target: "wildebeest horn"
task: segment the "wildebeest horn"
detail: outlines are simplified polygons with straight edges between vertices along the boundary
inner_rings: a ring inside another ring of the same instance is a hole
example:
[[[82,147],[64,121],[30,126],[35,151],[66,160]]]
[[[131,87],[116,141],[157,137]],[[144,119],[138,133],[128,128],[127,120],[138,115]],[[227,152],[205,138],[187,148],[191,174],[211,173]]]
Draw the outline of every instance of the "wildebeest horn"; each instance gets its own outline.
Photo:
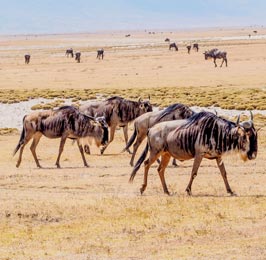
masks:
[[[150,95],[148,95],[148,100],[150,100]]]
[[[251,110],[250,113],[250,120],[253,121],[253,115]]]
[[[141,102],[142,101],[141,97],[139,97],[138,102]]]
[[[240,117],[240,115],[239,115],[236,122],[236,125],[239,125]]]

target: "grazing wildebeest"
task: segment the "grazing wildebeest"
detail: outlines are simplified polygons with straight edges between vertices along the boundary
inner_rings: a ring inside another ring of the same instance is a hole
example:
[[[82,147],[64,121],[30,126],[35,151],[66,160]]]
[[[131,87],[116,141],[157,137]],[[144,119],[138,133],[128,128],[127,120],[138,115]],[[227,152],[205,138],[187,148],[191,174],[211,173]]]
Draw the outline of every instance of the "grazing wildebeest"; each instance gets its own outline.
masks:
[[[173,47],[176,51],[178,51],[178,47],[177,47],[176,43],[173,43],[169,44],[169,49],[170,51]]]
[[[156,124],[162,122],[188,118],[194,114],[194,112],[187,106],[182,104],[176,103],[171,105],[165,109],[158,111],[157,111],[146,113],[138,117],[134,122],[134,131],[129,141],[123,151],[128,150],[133,143],[135,139],[137,139],[136,140],[133,146],[133,151],[130,162],[130,165],[133,166],[135,156],[138,148],[142,142],[146,137],[149,129],[150,128]]]
[[[149,100],[143,100],[139,99],[138,101],[133,101],[122,98],[122,97],[115,96],[102,101],[94,102],[90,102],[84,105],[79,108],[81,112],[91,116],[105,116],[107,124],[110,128],[110,137],[108,145],[112,142],[114,138],[114,134],[117,126],[123,127],[124,138],[126,143],[128,142],[128,124],[144,113],[152,111],[152,107]],[[89,147],[87,144],[85,147],[85,151],[89,154]],[[102,155],[107,146],[102,148],[101,153]]]
[[[25,60],[25,64],[29,64],[30,60],[30,56],[31,58],[30,54],[25,54],[24,56]]]
[[[67,49],[65,53],[65,56],[69,57],[70,54],[72,58],[74,57],[74,53],[72,48],[68,49]]]
[[[80,52],[76,52],[75,55],[75,60],[78,62],[76,63],[80,63],[81,55],[81,53]]]
[[[188,45],[186,46],[188,53],[189,54],[190,54],[191,46],[192,45]]]
[[[98,50],[97,51],[97,57],[95,57],[99,59],[102,58],[103,60],[104,56],[104,49],[100,49]]]
[[[54,110],[35,112],[29,115],[24,116],[23,121],[23,128],[19,142],[14,151],[14,156],[20,148],[19,158],[15,167],[19,167],[22,159],[23,150],[26,144],[33,138],[33,140],[30,149],[35,160],[37,167],[41,167],[35,151],[41,137],[43,135],[49,138],[61,138],[58,156],[56,162],[56,166],[60,169],[60,157],[63,151],[64,145],[67,138],[76,139],[83,160],[84,166],[88,166],[84,155],[83,148],[80,142],[80,138],[89,137],[94,139],[97,146],[106,145],[108,141],[108,127],[106,123],[101,120],[98,121],[97,119],[80,113],[78,109],[72,106],[65,106]]]
[[[199,44],[198,43],[194,43],[192,48],[196,50],[198,53],[199,48]]]
[[[216,60],[217,59],[222,59],[222,63],[221,63],[220,67],[222,67],[224,60],[227,67],[227,52],[223,51],[221,51],[215,48],[216,49],[209,50],[211,51],[205,51],[204,53],[205,57],[205,61],[206,60],[210,58],[213,58],[215,66],[216,67],[217,67]]]
[[[191,196],[191,189],[193,180],[196,176],[200,165],[203,158],[211,159],[215,159],[224,181],[227,192],[233,195],[232,191],[227,180],[227,174],[221,157],[225,154],[231,152],[239,153],[241,157],[244,161],[255,159],[257,154],[257,132],[254,126],[252,112],[250,120],[239,123],[239,116],[236,123],[221,118],[209,112],[200,112],[187,119],[160,123],[156,125],[149,130],[147,144],[143,152],[135,166],[130,177],[130,181],[132,181],[141,165],[145,159],[149,149],[150,153],[149,157],[144,163],[144,182],[140,190],[142,194],[147,186],[148,171],[151,165],[161,156],[161,162],[158,168],[158,172],[163,186],[164,193],[169,194],[169,192],[164,177],[164,173],[171,156],[181,161],[188,160],[194,158],[193,166],[189,183],[186,189],[187,194]],[[173,127],[170,125],[166,123],[171,123]]]

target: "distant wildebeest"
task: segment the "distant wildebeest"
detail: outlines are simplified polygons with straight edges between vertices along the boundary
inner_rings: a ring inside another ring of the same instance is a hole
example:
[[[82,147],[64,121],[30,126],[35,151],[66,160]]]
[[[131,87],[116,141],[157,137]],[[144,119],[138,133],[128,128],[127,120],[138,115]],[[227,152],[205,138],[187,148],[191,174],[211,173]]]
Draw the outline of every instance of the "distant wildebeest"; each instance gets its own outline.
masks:
[[[68,49],[67,49],[65,53],[65,56],[69,57],[70,54],[72,58],[74,57],[74,53],[72,48]]]
[[[98,50],[97,51],[97,57],[95,57],[99,59],[102,58],[103,60],[104,56],[104,49],[100,49]]]
[[[194,43],[192,48],[198,52],[199,48],[199,44],[198,43]]]
[[[135,141],[134,145],[133,146],[133,151],[130,162],[130,165],[133,166],[135,156],[138,148],[142,142],[146,137],[149,129],[150,128],[156,124],[160,123],[160,122],[176,120],[181,119],[185,119],[191,117],[194,113],[193,109],[192,111],[188,106],[182,104],[176,103],[175,103],[162,110],[146,113],[138,117],[134,122],[134,131],[129,141],[123,151],[127,150],[130,148],[134,141]]]
[[[161,162],[158,168],[158,172],[163,186],[164,193],[169,194],[164,175],[165,169],[170,161],[171,156],[181,161],[192,159],[194,158],[190,181],[186,189],[187,194],[191,196],[191,191],[192,183],[197,174],[200,165],[203,158],[211,159],[215,159],[224,181],[227,192],[234,195],[227,180],[227,175],[222,158],[224,154],[232,152],[239,153],[241,157],[244,161],[255,159],[257,155],[257,132],[254,126],[252,112],[250,120],[239,123],[239,116],[236,123],[223,119],[209,112],[200,112],[187,119],[161,123],[157,124],[149,130],[147,143],[145,148],[134,168],[130,178],[132,182],[137,172],[150,150],[149,158],[144,163],[144,182],[140,190],[142,194],[147,186],[148,171],[151,165],[161,156]],[[173,126],[169,125],[170,122]]]
[[[190,54],[191,46],[192,45],[188,45],[186,46],[188,53],[189,54]]]
[[[223,51],[221,51],[215,48],[216,49],[209,50],[211,51],[206,51],[203,53],[205,56],[205,60],[210,59],[208,58],[213,58],[214,62],[216,68],[217,67],[216,60],[217,59],[222,59],[222,62],[220,66],[221,68],[225,60],[226,67],[227,65],[227,52]]]
[[[24,56],[25,60],[25,64],[29,64],[30,60],[30,56],[31,58],[30,54],[25,54]]]
[[[170,40],[171,39],[167,38],[166,37],[165,42],[170,42]]]
[[[56,162],[56,166],[60,169],[60,163],[59,161],[67,138],[76,139],[83,160],[84,166],[88,166],[84,155],[83,148],[80,142],[80,138],[89,137],[94,139],[97,146],[108,144],[108,126],[105,121],[82,114],[78,109],[72,106],[65,106],[57,109],[39,112],[35,112],[31,114],[24,116],[23,121],[23,128],[19,142],[14,151],[14,156],[20,148],[20,152],[16,167],[19,167],[22,159],[22,154],[25,146],[33,137],[33,141],[30,148],[37,166],[37,167],[42,168],[39,162],[35,151],[40,139],[43,135],[49,138],[61,138],[58,156]]]
[[[176,43],[173,43],[169,44],[169,49],[170,51],[173,47],[176,51],[178,51],[178,47],[177,47]]]
[[[152,111],[152,107],[149,100],[143,100],[139,99],[138,101],[133,101],[122,98],[123,97],[114,96],[103,101],[91,102],[85,104],[79,108],[81,112],[91,116],[105,116],[107,124],[110,128],[110,136],[108,146],[112,142],[114,138],[114,134],[117,126],[123,127],[124,138],[126,143],[128,142],[128,124],[144,113]],[[84,150],[88,153],[90,153],[89,147],[90,146],[86,145]],[[101,149],[101,155],[107,147],[107,145]]]
[[[125,37],[130,37],[131,35],[130,34],[126,34]]]
[[[76,52],[75,55],[75,60],[78,62],[76,63],[80,63],[81,55],[81,53],[80,52]]]

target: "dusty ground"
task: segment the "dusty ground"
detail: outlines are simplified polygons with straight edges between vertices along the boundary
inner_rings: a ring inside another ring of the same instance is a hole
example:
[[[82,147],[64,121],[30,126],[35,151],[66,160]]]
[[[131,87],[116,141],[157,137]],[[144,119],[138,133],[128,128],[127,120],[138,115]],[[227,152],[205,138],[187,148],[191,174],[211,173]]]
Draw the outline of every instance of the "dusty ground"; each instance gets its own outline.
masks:
[[[132,169],[129,165],[129,154],[119,154],[124,145],[121,130],[118,130],[115,140],[106,151],[105,156],[100,156],[97,147],[92,148],[93,155],[87,156],[90,167],[84,169],[77,147],[69,141],[66,145],[61,162],[62,169],[56,169],[54,165],[60,140],[42,139],[37,151],[43,169],[37,169],[29,150],[29,144],[25,149],[23,161],[19,170],[15,166],[17,155],[12,158],[12,152],[19,139],[18,135],[0,135],[0,259],[176,259],[265,259],[266,251],[266,211],[265,128],[259,132],[259,153],[257,159],[251,162],[244,163],[237,157],[232,156],[224,158],[228,174],[229,183],[238,196],[234,197],[227,196],[222,179],[214,162],[205,160],[194,183],[192,197],[187,197],[184,191],[190,176],[192,161],[183,162],[177,169],[169,165],[166,174],[166,180],[172,196],[164,196],[156,170],[156,164],[150,171],[148,187],[144,195],[140,197],[139,190],[142,183],[143,168],[138,173],[133,184],[127,183]],[[10,90],[38,88],[42,89],[85,88],[129,88],[134,86],[139,88],[184,86],[193,87],[222,85],[226,87],[238,86],[260,88],[266,85],[265,67],[266,57],[265,40],[246,40],[214,41],[206,38],[217,36],[247,36],[250,29],[240,30],[198,31],[173,33],[139,34],[135,37],[125,38],[123,34],[105,35],[1,37],[0,44],[1,59],[0,64],[0,88]],[[166,37],[177,40],[203,36],[201,52],[186,55],[184,47],[177,53],[168,51],[164,41]],[[214,69],[212,62],[203,60],[202,51],[215,45],[228,51],[229,67]],[[77,46],[83,52],[82,63],[78,64],[69,58],[64,57],[64,49]],[[95,60],[95,50],[102,45],[107,46],[106,60],[101,61]],[[23,54],[29,51],[32,55],[32,62],[27,66],[23,64]]]

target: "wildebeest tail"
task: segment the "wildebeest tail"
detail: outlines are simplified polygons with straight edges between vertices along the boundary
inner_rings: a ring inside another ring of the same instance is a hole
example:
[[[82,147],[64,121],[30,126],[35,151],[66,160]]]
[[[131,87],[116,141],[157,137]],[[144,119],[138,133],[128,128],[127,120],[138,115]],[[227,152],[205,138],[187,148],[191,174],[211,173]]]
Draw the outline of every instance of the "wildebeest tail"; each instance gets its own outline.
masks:
[[[24,121],[26,116],[24,116],[23,121],[23,128],[21,134],[20,139],[13,153],[13,157],[15,155],[18,150],[19,150],[21,146],[24,142],[25,136],[25,132]]]
[[[131,182],[133,182],[135,176],[141,165],[145,159],[147,155],[149,148],[149,146],[148,141],[146,145],[146,146],[140,157],[134,167],[129,180]]]
[[[124,152],[130,148],[134,141],[137,135],[137,131],[135,123],[134,126],[134,131],[131,137],[130,138],[130,139],[126,145],[126,147],[121,151]]]

